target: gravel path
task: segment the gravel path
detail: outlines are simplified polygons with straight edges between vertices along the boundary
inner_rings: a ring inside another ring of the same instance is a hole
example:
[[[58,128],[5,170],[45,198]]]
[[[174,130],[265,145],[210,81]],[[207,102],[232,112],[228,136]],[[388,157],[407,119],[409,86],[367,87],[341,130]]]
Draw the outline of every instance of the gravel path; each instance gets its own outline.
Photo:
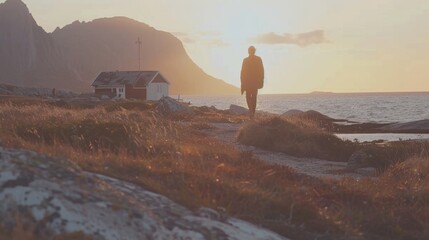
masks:
[[[289,166],[297,172],[303,174],[314,177],[340,178],[344,177],[361,178],[366,176],[356,173],[340,171],[346,169],[346,162],[335,162],[312,158],[301,158],[295,157],[282,153],[263,150],[255,147],[241,144],[236,140],[236,135],[242,124],[232,123],[210,123],[215,128],[207,130],[204,130],[205,133],[222,141],[232,145],[240,151],[252,152],[254,156],[271,164]]]

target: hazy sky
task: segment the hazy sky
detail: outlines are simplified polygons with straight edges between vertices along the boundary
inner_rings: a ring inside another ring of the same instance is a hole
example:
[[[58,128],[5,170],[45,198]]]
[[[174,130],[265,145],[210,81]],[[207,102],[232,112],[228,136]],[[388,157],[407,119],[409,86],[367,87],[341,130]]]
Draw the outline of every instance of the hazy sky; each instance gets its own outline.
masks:
[[[77,20],[88,21],[99,17],[126,16],[146,23],[158,29],[171,32],[181,39],[192,59],[208,73],[239,87],[239,74],[242,60],[247,54],[247,47],[253,43],[258,49],[257,54],[263,58],[266,69],[265,93],[298,93],[316,91],[350,92],[373,91],[429,91],[429,0],[423,0],[179,0],[24,0],[38,23],[49,32]]]

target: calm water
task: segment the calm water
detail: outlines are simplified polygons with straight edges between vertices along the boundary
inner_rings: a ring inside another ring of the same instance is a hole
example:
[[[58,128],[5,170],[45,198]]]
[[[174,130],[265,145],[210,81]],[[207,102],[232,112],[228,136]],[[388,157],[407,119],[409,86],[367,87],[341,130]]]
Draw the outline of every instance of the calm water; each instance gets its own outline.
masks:
[[[379,133],[375,134],[334,134],[338,137],[344,140],[356,141],[356,140],[360,142],[370,142],[378,140],[392,141],[411,140],[422,140],[429,141],[429,134],[400,134],[382,133]]]
[[[358,94],[305,94],[271,95],[261,95],[258,100],[258,110],[261,110],[280,114],[293,109],[297,109],[305,111],[310,110],[315,110],[331,117],[335,118],[346,119],[358,122],[405,122],[425,119],[429,119],[429,93],[360,93]],[[246,106],[245,96],[180,96],[183,100],[197,106],[214,106],[219,109],[228,109],[231,104]]]

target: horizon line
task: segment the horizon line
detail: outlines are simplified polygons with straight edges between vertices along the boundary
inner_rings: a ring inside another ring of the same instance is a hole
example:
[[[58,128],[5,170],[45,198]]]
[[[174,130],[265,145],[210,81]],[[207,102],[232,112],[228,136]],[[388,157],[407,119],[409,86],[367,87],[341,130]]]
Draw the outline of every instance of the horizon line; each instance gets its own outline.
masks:
[[[320,91],[305,92],[297,93],[261,93],[261,95],[310,95],[308,94],[316,95],[320,95],[339,94],[408,94],[418,94],[425,93],[429,94],[429,90],[425,91],[376,91],[348,92],[340,92]]]

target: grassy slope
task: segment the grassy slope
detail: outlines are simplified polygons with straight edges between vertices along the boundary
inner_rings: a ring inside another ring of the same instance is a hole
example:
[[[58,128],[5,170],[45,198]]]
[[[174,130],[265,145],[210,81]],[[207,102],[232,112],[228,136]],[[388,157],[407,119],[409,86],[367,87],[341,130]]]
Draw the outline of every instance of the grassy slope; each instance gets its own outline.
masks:
[[[153,112],[151,104],[135,102],[110,103],[94,107],[62,105],[54,106],[30,100],[25,101],[3,100],[0,105],[0,143],[5,146],[31,149],[50,155],[70,158],[86,170],[100,173],[129,181],[165,195],[184,205],[194,209],[204,206],[218,209],[226,214],[241,218],[269,228],[293,239],[312,239],[315,235],[310,233],[328,233],[332,236],[355,237],[402,239],[422,239],[429,236],[429,203],[428,199],[429,167],[426,160],[418,159],[393,165],[378,179],[325,181],[299,176],[286,167],[269,166],[257,160],[249,153],[242,153],[199,132],[198,129],[210,127],[203,120],[220,121],[242,121],[242,119],[217,111],[201,110],[197,117],[178,116],[162,117]],[[191,125],[182,124],[175,121],[182,119],[198,121]],[[306,143],[309,138],[304,136],[301,143]],[[325,151],[314,143],[315,148]]]

